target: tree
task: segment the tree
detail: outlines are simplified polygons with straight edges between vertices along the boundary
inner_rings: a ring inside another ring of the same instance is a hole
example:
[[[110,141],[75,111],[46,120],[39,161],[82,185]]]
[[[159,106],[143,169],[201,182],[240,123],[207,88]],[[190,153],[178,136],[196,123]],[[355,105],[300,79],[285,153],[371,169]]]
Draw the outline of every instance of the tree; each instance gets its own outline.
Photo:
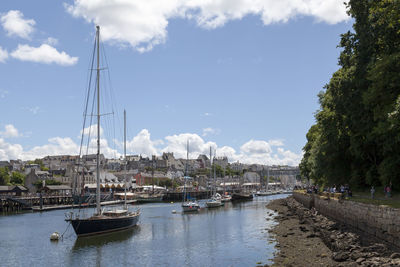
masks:
[[[9,172],[7,167],[4,167],[0,168],[0,185],[8,185],[10,181],[10,177]]]
[[[12,183],[10,184],[17,185],[23,185],[24,183],[25,177],[26,176],[22,174],[22,173],[14,171],[13,173],[12,171],[10,182]]]

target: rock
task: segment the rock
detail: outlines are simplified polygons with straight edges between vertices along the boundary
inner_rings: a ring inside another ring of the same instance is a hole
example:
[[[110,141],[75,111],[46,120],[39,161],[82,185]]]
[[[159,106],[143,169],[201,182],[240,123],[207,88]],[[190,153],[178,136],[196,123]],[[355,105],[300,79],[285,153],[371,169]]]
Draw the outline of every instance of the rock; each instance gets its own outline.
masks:
[[[361,258],[363,257],[359,258],[355,261],[357,262],[355,263],[360,264],[364,261],[365,261],[365,258]]]
[[[391,254],[390,258],[392,259],[396,259],[400,258],[400,253],[394,253],[392,254]]]
[[[349,257],[348,253],[344,252],[335,252],[334,254],[333,252],[332,258],[334,261],[341,262],[346,261]]]
[[[308,232],[309,231],[306,227],[302,226],[300,226],[299,229],[303,232]]]

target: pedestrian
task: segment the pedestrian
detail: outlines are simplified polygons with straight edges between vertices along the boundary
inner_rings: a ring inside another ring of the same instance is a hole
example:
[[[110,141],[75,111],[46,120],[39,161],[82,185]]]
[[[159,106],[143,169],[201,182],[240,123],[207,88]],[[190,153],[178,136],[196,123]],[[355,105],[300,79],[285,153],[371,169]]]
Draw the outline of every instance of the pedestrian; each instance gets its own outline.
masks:
[[[375,190],[374,186],[372,186],[370,191],[371,193],[371,198],[374,199]]]
[[[388,184],[386,191],[387,191],[387,197],[390,198],[391,196],[391,188]]]

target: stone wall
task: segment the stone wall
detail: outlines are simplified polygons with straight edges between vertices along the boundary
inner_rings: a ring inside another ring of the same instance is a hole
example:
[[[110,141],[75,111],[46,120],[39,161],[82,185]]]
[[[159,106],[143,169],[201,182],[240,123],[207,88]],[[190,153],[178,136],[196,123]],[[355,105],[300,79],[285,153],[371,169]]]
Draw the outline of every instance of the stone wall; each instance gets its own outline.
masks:
[[[293,197],[299,202],[308,208],[314,207],[320,213],[325,216],[348,225],[384,240],[400,248],[400,209],[392,208],[385,206],[380,206],[355,202],[352,201],[322,198],[317,195],[306,194],[294,192]]]

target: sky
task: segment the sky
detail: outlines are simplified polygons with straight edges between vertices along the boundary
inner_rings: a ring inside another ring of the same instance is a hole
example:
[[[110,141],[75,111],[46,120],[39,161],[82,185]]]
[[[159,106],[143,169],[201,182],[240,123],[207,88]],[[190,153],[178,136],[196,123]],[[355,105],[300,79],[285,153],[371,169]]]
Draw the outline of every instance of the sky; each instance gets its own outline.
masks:
[[[314,115],[319,107],[317,95],[337,69],[340,35],[352,29],[352,20],[348,17],[343,0],[151,0],[144,1],[112,0],[71,0],[67,1],[39,0],[1,0],[0,8],[0,160],[41,158],[48,155],[77,154],[79,150],[89,65],[95,36],[95,26],[99,25],[108,64],[105,79],[112,86],[114,120],[122,122],[123,109],[127,110],[127,153],[148,156],[165,152],[174,152],[175,157],[186,157],[186,142],[190,142],[190,157],[195,158],[200,154],[208,154],[211,145],[217,156],[227,156],[230,162],[234,162],[297,166],[301,160],[308,130],[314,122]],[[119,157],[123,151],[123,137],[108,129],[105,124],[102,128],[102,153],[109,158]]]

